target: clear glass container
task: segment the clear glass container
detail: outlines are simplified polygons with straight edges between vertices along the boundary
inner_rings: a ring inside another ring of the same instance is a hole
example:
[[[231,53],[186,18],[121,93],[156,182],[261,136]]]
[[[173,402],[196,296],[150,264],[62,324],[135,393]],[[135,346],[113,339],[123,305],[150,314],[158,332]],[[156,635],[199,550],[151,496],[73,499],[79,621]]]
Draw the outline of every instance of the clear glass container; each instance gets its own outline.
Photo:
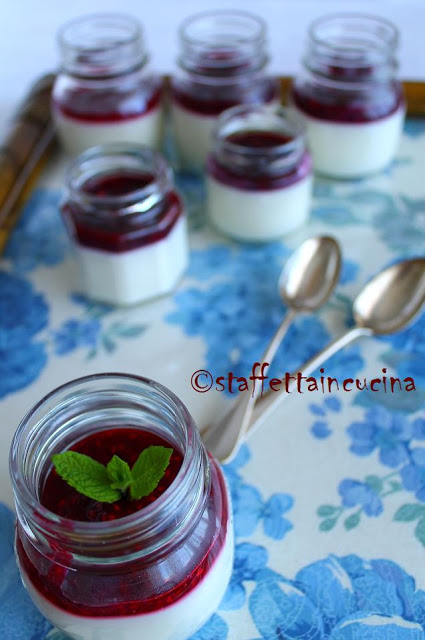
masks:
[[[10,469],[17,511],[16,551],[22,578],[36,606],[57,627],[76,640],[114,640],[118,637],[125,640],[143,636],[155,640],[188,637],[207,620],[219,603],[227,586],[232,566],[233,544],[230,508],[226,487],[219,464],[207,454],[191,416],[177,397],[161,385],[145,378],[120,374],[99,374],[75,380],[53,391],[33,407],[20,424],[12,442],[10,458]],[[182,462],[177,475],[161,496],[139,511],[113,521],[99,522],[82,522],[62,517],[46,508],[40,501],[44,483],[52,467],[51,456],[69,449],[84,437],[110,429],[124,433],[130,427],[160,437],[181,454]]]
[[[396,76],[397,66],[398,33],[396,27],[382,18],[358,14],[336,14],[317,19],[309,28],[307,46],[303,61],[304,70],[295,81],[291,94],[292,103],[306,123],[307,133],[315,167],[319,172],[339,177],[357,177],[382,169],[392,160],[396,152],[404,117],[405,109],[402,87]]]
[[[118,304],[131,304],[168,292],[175,286],[187,266],[188,256],[186,225],[182,201],[174,186],[172,171],[163,157],[149,148],[135,145],[111,143],[90,149],[79,156],[69,167],[66,175],[67,197],[62,207],[62,213],[80,258],[87,294],[91,297]]]
[[[179,70],[171,80],[171,100],[175,139],[183,164],[194,167],[203,165],[209,148],[209,137],[217,116],[230,107],[240,104],[267,104],[279,102],[279,91],[277,81],[265,74],[268,60],[266,34],[266,25],[260,17],[244,12],[222,10],[201,13],[190,17],[182,23],[179,31],[180,53],[178,60]]]
[[[53,88],[52,111],[57,131],[65,149],[73,155],[80,153],[89,147],[109,142],[131,142],[156,147],[160,144],[162,129],[162,80],[148,69],[148,59],[142,27],[138,20],[129,16],[114,14],[98,14],[79,18],[67,24],[59,31],[58,38],[61,55],[61,68]]]
[[[311,157],[306,147],[303,123],[290,111],[282,107],[256,106],[239,106],[228,110],[220,116],[213,133],[212,150],[207,160],[207,186],[209,215],[214,225],[226,234],[241,240],[271,240],[293,230],[303,224],[307,220],[311,195]]]

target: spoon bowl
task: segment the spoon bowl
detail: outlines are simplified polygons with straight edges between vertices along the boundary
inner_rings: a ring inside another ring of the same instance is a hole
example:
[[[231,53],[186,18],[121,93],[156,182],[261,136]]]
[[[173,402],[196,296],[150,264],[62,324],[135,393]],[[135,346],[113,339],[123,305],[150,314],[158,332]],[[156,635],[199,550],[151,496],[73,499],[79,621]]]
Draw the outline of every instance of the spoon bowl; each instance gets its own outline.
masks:
[[[285,264],[279,280],[279,292],[286,305],[299,312],[315,311],[326,302],[334,288],[339,276],[341,265],[341,254],[339,246],[334,238],[329,236],[320,236],[308,239],[292,254]]]
[[[353,304],[353,314],[357,326],[369,328],[376,334],[390,334],[404,328],[414,317],[419,311],[425,299],[425,258],[415,258],[410,260],[397,263],[381,272],[369,281],[358,295]]]

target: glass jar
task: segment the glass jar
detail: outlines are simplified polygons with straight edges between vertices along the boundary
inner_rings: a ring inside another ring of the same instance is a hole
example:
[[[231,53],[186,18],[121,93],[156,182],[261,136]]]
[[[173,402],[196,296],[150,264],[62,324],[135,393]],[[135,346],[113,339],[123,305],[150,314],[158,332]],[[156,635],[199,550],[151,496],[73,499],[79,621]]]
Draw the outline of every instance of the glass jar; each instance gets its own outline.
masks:
[[[307,219],[310,205],[312,181],[311,170],[311,159],[305,145],[303,124],[284,107],[252,106],[254,107],[239,106],[230,109],[220,116],[213,134],[213,147],[207,161],[207,200],[209,217],[214,225],[222,232],[236,239],[248,241],[265,241],[275,239],[301,226]]]
[[[225,482],[218,463],[207,454],[191,416],[177,397],[161,385],[145,378],[120,374],[104,373],[74,380],[50,393],[32,408],[18,427],[11,446],[10,467],[17,512],[16,551],[22,579],[36,606],[54,625],[75,640],[132,640],[141,637],[157,640],[185,639],[196,631],[216,609],[226,589],[232,568],[233,540],[230,506]],[[106,433],[113,428],[117,440],[125,439],[129,427],[159,437],[181,455],[182,461],[177,475],[161,496],[142,509],[119,519],[96,522],[78,521],[65,518],[43,506],[40,499],[46,479],[52,468],[51,456],[68,449],[87,436]]]
[[[153,150],[141,146],[111,143],[90,149],[79,156],[69,167],[66,176],[68,195],[62,207],[62,213],[77,250],[81,265],[87,296],[114,304],[130,305],[167,293],[174,288],[184,272],[188,262],[188,248],[185,216],[182,201],[174,187],[172,171],[162,156]]]
[[[321,173],[340,178],[356,178],[384,169],[395,156],[404,120],[405,108],[401,83],[396,79],[398,36],[397,28],[385,19],[359,14],[337,14],[322,18],[314,22],[309,29],[307,50],[303,59],[304,71],[293,84],[291,100],[294,106],[305,122],[315,170]]]
[[[53,88],[52,101],[52,112],[57,132],[65,150],[74,155],[80,153],[89,147],[109,142],[133,142],[158,147],[160,143],[162,128],[162,81],[148,70],[147,64],[148,60],[141,24],[132,17],[114,14],[101,14],[82,17],[67,24],[60,31],[58,37],[61,54],[61,68]]]
[[[227,109],[238,104],[279,103],[279,91],[277,81],[266,75],[265,71],[268,60],[266,45],[266,26],[262,19],[248,13],[233,11],[213,11],[197,14],[184,21],[179,30],[181,52],[178,59],[179,71],[171,81],[171,109],[176,146],[183,166],[192,168],[203,167],[209,149],[211,132],[218,115]]]

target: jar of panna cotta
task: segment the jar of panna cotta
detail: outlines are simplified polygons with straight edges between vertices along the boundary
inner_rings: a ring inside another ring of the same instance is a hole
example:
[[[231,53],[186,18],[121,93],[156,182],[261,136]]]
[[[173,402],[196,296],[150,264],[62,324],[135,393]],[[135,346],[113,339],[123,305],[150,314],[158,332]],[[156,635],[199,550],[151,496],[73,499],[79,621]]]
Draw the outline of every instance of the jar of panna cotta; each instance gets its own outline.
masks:
[[[34,406],[19,425],[11,446],[10,467],[17,513],[16,552],[22,579],[34,603],[50,622],[73,640],[133,640],[138,637],[153,640],[185,640],[204,624],[218,606],[227,587],[233,565],[233,529],[228,492],[220,466],[205,450],[193,420],[185,407],[175,395],[158,383],[135,376],[105,373],[75,380],[55,390]],[[125,498],[113,503],[98,502],[79,493],[62,479],[53,468],[51,455],[71,450],[94,458],[105,466],[114,454],[132,466],[142,450],[152,445],[173,448],[168,468],[152,494],[135,502]]]
[[[284,107],[256,106],[252,107],[238,106],[227,111],[220,117],[214,131],[212,151],[207,160],[207,204],[210,220],[218,230],[235,239],[246,241],[269,241],[295,230],[307,221],[310,206],[312,183],[311,157],[305,145],[303,124]]]
[[[358,14],[336,14],[319,19],[312,24],[308,33],[308,46],[303,60],[305,72],[296,79],[292,89],[291,100],[299,115],[304,119],[315,171],[338,178],[358,178],[385,168],[395,157],[404,121],[405,107],[401,82],[396,79],[398,36],[397,28],[386,20],[376,17]]]
[[[80,155],[68,168],[66,180],[68,189],[68,195],[62,207],[62,213],[78,254],[86,293],[89,297],[112,304],[129,305],[141,302],[167,293],[174,289],[184,272],[188,262],[188,247],[185,215],[182,201],[174,186],[172,170],[160,154],[146,147],[112,143],[92,148]]]
[[[266,68],[268,60],[265,24],[261,18],[244,12],[222,10],[197,14],[184,21],[179,30],[180,52],[178,60],[179,70],[171,81],[171,112],[175,142],[182,166],[193,169],[203,167],[209,150],[211,133],[217,118],[224,110],[239,104],[279,104],[279,88],[276,80],[266,75]]]
[[[57,133],[66,151],[73,155],[80,153],[89,147],[110,142],[128,142],[155,147],[159,147],[162,131],[162,80],[147,69],[148,58],[141,24],[135,18],[114,14],[100,14],[82,17],[67,24],[59,31],[58,37],[61,54],[61,68],[53,88],[52,99],[52,113]]]

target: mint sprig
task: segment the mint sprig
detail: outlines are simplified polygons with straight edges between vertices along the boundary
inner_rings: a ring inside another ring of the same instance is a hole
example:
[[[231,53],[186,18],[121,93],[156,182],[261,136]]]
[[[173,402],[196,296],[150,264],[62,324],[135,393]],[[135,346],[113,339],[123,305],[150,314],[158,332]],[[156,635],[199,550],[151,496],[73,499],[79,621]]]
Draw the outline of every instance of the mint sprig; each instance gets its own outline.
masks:
[[[89,456],[77,452],[71,451],[53,455],[52,460],[57,474],[80,493],[85,496],[100,502],[114,503],[125,496],[128,491],[131,499],[137,500],[150,494],[157,487],[169,464],[173,449],[161,446],[150,446],[141,452],[131,471],[128,463],[115,454],[106,466],[98,462]]]

